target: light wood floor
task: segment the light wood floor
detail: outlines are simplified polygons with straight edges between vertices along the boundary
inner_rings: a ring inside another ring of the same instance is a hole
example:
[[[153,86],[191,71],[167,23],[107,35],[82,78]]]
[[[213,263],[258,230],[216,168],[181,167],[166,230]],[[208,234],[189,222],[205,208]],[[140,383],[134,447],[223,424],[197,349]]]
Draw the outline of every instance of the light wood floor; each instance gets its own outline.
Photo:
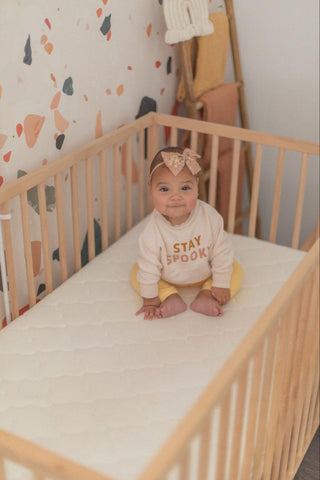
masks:
[[[320,434],[318,429],[310,446],[299,468],[294,480],[320,480],[319,461],[319,453],[320,455],[319,446],[319,440]]]

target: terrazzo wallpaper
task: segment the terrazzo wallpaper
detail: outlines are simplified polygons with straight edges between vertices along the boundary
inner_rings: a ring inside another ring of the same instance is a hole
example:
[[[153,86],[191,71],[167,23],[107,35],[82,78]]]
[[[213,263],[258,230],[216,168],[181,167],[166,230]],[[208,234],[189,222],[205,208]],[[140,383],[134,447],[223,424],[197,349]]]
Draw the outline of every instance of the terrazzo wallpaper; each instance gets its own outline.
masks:
[[[161,0],[49,0],[0,0],[0,52],[1,64],[0,87],[0,188],[8,183],[94,139],[152,110],[170,113],[174,103],[179,76],[179,67],[176,47],[164,44],[165,24]],[[39,238],[32,238],[33,270],[37,297],[45,289],[42,256],[41,236],[39,231]],[[48,222],[54,222],[55,198],[54,186],[46,185]],[[39,216],[37,192],[32,189],[28,192],[30,221]],[[51,237],[53,274],[59,276],[59,264],[58,240]],[[12,223],[13,235],[19,235]],[[81,241],[85,244],[85,230]],[[17,262],[24,262],[23,255]],[[95,220],[95,229],[100,227]]]
[[[80,145],[124,123],[130,122],[137,116],[142,100],[146,108],[151,105],[160,111],[170,112],[174,100],[178,74],[175,48],[164,44],[165,25],[162,9],[162,0],[139,0],[129,2],[124,0],[66,1],[61,0],[44,2],[40,0],[2,0],[0,7],[0,40],[1,66],[0,89],[0,186],[18,177],[19,169],[28,172],[50,161]]]

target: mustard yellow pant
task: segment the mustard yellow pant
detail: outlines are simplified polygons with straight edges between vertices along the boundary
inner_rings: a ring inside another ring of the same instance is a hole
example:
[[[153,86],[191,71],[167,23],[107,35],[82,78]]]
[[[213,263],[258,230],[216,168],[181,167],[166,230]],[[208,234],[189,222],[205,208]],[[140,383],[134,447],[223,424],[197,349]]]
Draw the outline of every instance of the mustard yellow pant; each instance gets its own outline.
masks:
[[[177,287],[188,286],[201,286],[201,289],[207,290],[211,290],[212,282],[212,277],[210,277],[203,282],[194,283],[187,285],[174,285],[167,282],[161,279],[158,283],[158,294],[161,301],[162,302],[168,297],[173,294],[178,293]],[[231,298],[239,291],[243,280],[243,270],[240,264],[236,260],[233,263],[233,270],[230,282]],[[140,294],[140,287],[139,283],[137,279],[138,266],[136,262],[131,270],[130,275],[131,282],[135,291]]]

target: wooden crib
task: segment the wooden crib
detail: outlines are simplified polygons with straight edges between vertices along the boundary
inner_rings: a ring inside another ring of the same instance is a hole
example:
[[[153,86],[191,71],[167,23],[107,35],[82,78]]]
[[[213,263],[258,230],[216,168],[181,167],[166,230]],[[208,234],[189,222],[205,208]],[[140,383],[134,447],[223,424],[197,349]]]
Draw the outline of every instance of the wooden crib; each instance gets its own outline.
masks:
[[[227,231],[233,233],[236,223],[236,207],[240,149],[243,144],[255,151],[247,236],[254,237],[256,232],[260,178],[264,149],[276,151],[277,165],[274,183],[268,187],[273,194],[273,206],[268,240],[275,243],[280,209],[281,187],[285,153],[298,152],[301,164],[295,216],[292,228],[292,248],[298,249],[301,225],[308,156],[319,154],[319,145],[247,130],[162,114],[150,113],[30,173],[0,189],[0,205],[12,321],[27,303],[30,308],[38,301],[34,281],[31,242],[31,229],[41,229],[42,254],[45,276],[45,296],[82,267],[80,238],[84,223],[87,230],[89,262],[96,254],[94,218],[97,210],[100,222],[102,251],[119,238],[150,211],[146,182],[147,166],[158,149],[164,145],[163,127],[170,128],[170,143],[175,146],[183,133],[190,132],[191,149],[196,150],[200,134],[212,135],[213,140],[208,192],[208,202],[214,206],[216,196],[219,137],[227,137],[233,140],[233,159]],[[174,472],[180,480],[208,480],[211,445],[212,412],[219,407],[220,413],[219,427],[216,434],[218,446],[215,468],[216,479],[265,480],[292,479],[319,424],[319,327],[318,323],[319,287],[318,257],[319,245],[318,239],[286,283],[227,362],[143,473],[138,480],[165,480]],[[26,467],[33,475],[34,480],[54,479],[67,480],[113,480],[25,440],[0,429],[0,479],[10,480],[5,474],[4,463],[6,459]],[[60,280],[53,276],[45,190],[49,181],[54,183],[56,199],[56,222],[59,250]],[[36,189],[39,209],[39,225],[29,219],[28,194]],[[16,257],[18,248],[23,251],[26,272],[17,271]],[[23,249],[12,233],[12,225],[21,230]],[[3,324],[10,321],[3,308],[0,320]],[[27,291],[18,284],[22,277],[26,279]],[[195,438],[200,439],[196,454],[192,446]],[[71,249],[66,243],[71,234],[73,243]],[[235,412],[230,408],[235,399]],[[133,166],[137,175],[133,182]],[[10,216],[13,203],[15,215]],[[136,164],[131,161],[135,152]],[[78,179],[83,173],[83,183]]]

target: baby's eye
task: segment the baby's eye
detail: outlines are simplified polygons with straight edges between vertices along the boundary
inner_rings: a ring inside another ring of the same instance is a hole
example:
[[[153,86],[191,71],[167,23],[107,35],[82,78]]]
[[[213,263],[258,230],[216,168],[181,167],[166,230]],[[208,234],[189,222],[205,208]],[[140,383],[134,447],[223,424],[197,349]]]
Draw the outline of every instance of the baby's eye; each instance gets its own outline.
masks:
[[[183,191],[190,190],[190,186],[186,185],[182,187],[182,189]]]
[[[163,192],[167,192],[168,191],[168,187],[164,187],[164,186],[160,188],[160,191]]]

